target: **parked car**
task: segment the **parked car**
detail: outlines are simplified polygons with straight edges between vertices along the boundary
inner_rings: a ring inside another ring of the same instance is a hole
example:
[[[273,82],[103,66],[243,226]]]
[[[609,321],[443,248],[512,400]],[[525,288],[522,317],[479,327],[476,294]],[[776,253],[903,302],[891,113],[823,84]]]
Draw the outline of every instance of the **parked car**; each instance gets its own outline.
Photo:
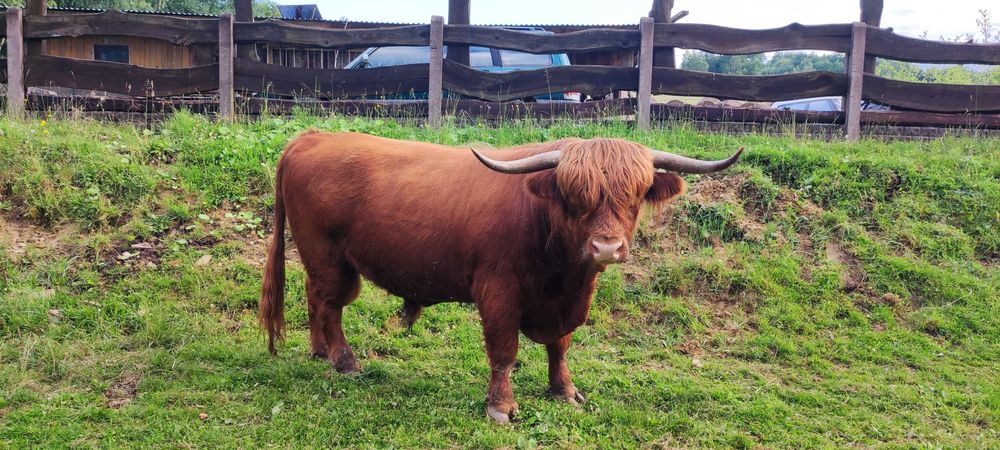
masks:
[[[486,72],[499,73],[571,65],[567,54],[535,54],[518,51],[474,46],[470,46],[470,67]],[[429,62],[429,47],[425,46],[370,47],[346,65],[344,69],[361,69],[412,64],[425,64]],[[525,101],[550,102],[580,102],[582,95],[578,92],[563,92],[532,96]],[[426,92],[415,92],[408,94],[397,94],[390,97],[394,99],[426,99]],[[538,34],[554,34],[537,27],[505,27],[510,29]],[[457,97],[457,95],[446,93],[446,97]],[[447,55],[447,46],[443,49]]]
[[[804,111],[809,111],[813,112],[822,111],[842,111],[843,98],[838,96],[830,96],[828,97],[819,97],[799,99],[775,102],[771,105],[773,109]],[[879,111],[890,110],[890,106],[866,100],[862,102],[862,110]]]

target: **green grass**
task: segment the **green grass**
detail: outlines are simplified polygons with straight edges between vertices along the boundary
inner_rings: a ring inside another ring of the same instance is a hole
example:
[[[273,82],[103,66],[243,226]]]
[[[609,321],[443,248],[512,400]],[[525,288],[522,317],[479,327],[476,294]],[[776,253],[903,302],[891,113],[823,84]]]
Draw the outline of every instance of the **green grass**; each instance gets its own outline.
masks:
[[[241,124],[215,124],[197,115],[178,114],[154,130],[77,120],[0,122],[0,360],[0,447],[485,447],[871,447],[1000,447],[1000,145],[996,140],[950,138],[922,143],[824,142],[769,136],[725,136],[700,133],[680,122],[644,134],[621,122],[598,124],[508,122],[498,127],[445,125],[440,131],[378,118],[319,117],[305,114]],[[309,359],[302,265],[288,264],[289,338],[277,357],[268,356],[255,317],[274,166],[285,141],[309,126],[456,145],[504,146],[576,136],[615,136],[697,157],[722,157],[740,145],[749,149],[742,164],[722,175],[688,177],[690,194],[660,211],[652,211],[637,235],[634,261],[602,274],[590,322],[576,332],[568,363],[588,403],[576,408],[547,398],[545,349],[523,338],[513,381],[522,414],[512,426],[493,426],[482,411],[488,374],[476,310],[455,303],[430,307],[412,330],[401,329],[395,317],[402,301],[369,284],[346,311],[345,330],[364,368],[361,377],[339,377],[325,362]]]

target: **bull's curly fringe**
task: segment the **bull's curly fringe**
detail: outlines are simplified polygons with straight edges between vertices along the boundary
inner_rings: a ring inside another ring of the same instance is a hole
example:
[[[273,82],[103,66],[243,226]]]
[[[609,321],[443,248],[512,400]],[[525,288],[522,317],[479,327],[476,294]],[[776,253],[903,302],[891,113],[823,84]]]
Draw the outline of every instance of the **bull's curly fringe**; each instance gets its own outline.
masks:
[[[652,183],[654,170],[650,156],[650,150],[641,144],[619,139],[596,138],[587,140],[567,140],[562,142],[562,155],[556,170],[557,185],[564,196],[575,202],[581,202],[577,206],[584,210],[592,211],[597,209],[601,203],[607,202],[615,211],[627,211],[637,199],[641,199]]]

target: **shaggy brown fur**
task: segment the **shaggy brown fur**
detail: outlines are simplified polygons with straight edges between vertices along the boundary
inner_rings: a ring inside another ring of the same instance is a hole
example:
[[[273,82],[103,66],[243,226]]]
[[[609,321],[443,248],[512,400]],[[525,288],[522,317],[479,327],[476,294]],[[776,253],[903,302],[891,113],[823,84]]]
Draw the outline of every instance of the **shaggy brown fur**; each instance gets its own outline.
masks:
[[[358,295],[361,275],[405,300],[407,317],[415,319],[423,306],[445,301],[473,302],[479,309],[491,372],[487,410],[491,418],[504,423],[517,411],[508,377],[516,356],[519,332],[546,346],[549,357],[550,389],[557,397],[569,401],[581,401],[564,362],[572,331],[586,321],[598,273],[605,268],[592,257],[592,242],[623,242],[621,253],[624,259],[643,203],[661,203],[683,192],[684,181],[673,173],[654,173],[649,149],[635,143],[611,139],[572,139],[505,150],[482,151],[489,157],[508,161],[556,149],[564,150],[557,169],[521,175],[500,174],[482,166],[468,149],[386,139],[361,134],[306,132],[288,144],[279,163],[276,176],[274,238],[265,269],[260,307],[260,323],[268,333],[270,351],[283,332],[284,224],[286,216],[305,268],[312,354],[327,357],[336,369],[345,373],[361,370],[341,326],[342,309]]]

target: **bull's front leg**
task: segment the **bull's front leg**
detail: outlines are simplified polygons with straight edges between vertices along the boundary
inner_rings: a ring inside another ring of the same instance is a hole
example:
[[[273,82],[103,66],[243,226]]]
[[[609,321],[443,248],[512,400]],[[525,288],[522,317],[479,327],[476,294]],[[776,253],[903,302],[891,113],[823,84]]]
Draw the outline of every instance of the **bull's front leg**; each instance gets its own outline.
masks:
[[[546,345],[549,362],[549,390],[555,398],[571,404],[576,404],[584,402],[585,398],[578,392],[573,383],[566,362],[565,356],[572,339],[572,332],[560,338],[558,341]]]
[[[518,406],[513,397],[510,375],[515,363],[518,349],[519,315],[507,309],[515,303],[507,303],[498,298],[485,298],[477,302],[482,320],[486,351],[491,371],[491,375],[488,388],[486,413],[491,419],[500,424],[507,424],[517,412]]]

